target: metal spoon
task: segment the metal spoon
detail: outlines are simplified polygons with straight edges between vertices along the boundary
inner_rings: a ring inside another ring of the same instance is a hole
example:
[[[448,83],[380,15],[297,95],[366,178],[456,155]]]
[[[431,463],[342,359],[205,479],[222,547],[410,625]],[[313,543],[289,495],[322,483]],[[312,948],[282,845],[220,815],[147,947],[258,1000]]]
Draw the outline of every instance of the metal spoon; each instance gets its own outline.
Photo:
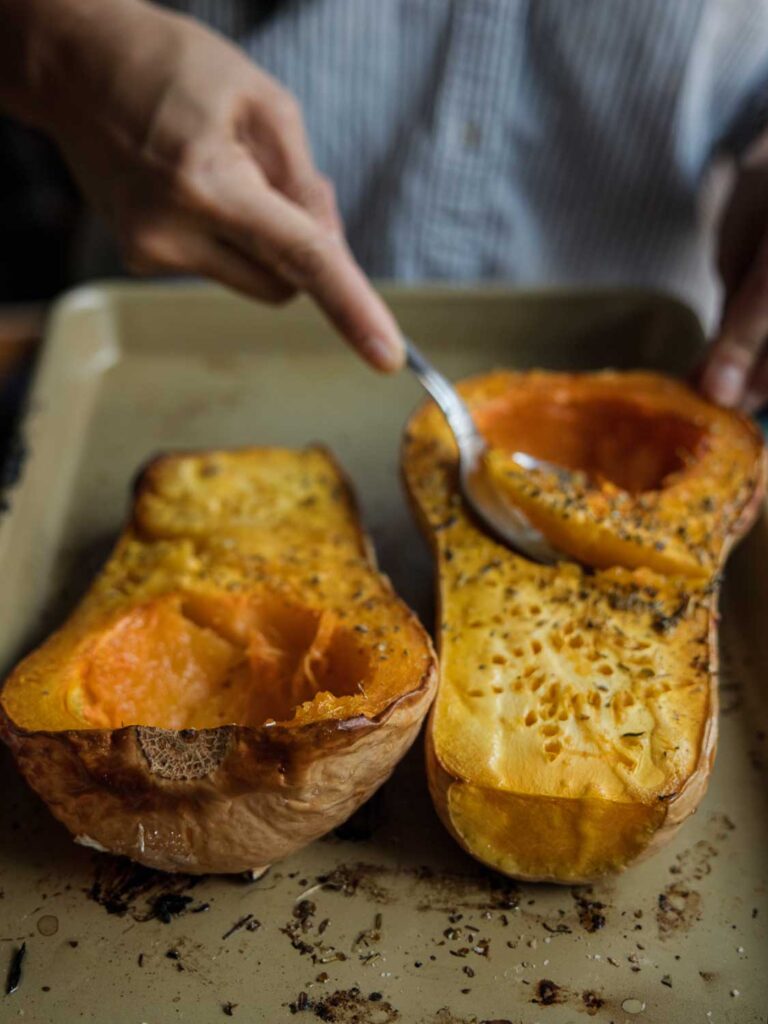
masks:
[[[500,541],[519,553],[537,562],[551,564],[570,558],[551,545],[540,531],[535,528],[521,511],[505,500],[494,486],[485,469],[484,461],[487,445],[477,429],[467,406],[451,383],[433,367],[411,340],[405,339],[406,363],[442,411],[455,438],[459,451],[459,474],[461,491],[466,502],[481,521]],[[572,476],[568,470],[522,452],[513,452],[512,459],[525,469],[540,469],[552,473],[565,482]]]

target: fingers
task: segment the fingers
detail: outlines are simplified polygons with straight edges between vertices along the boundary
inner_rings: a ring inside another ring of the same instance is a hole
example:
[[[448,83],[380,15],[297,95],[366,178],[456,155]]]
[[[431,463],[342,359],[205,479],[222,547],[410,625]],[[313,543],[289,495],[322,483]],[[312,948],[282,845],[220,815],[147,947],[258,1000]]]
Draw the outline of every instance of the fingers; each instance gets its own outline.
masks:
[[[148,221],[147,203],[143,202],[137,214],[129,206],[127,218],[131,226],[137,216],[143,226],[134,267],[143,260],[156,268],[189,270],[209,276],[251,295],[275,301],[298,288],[312,296],[338,331],[364,359],[379,370],[394,371],[404,363],[404,346],[394,318],[368,281],[345,242],[332,188],[313,165],[297,102],[260,71],[255,78],[254,92],[246,91],[228,130],[235,135],[221,138],[219,121],[178,149],[170,173],[162,182],[156,208],[165,220],[165,231]]]
[[[136,227],[126,240],[126,262],[137,273],[179,271],[203,275],[252,297],[274,303],[284,302],[299,288],[313,295],[343,336],[375,368],[390,372],[401,367],[403,359],[402,341],[394,320],[359,268],[341,238],[322,229],[309,215],[275,193],[267,192],[262,183],[249,200],[250,223],[253,233],[246,231],[238,217],[235,231],[229,224],[230,238],[220,238],[197,223],[150,224]]]
[[[209,237],[199,236],[196,251],[189,254],[190,269],[193,273],[210,278],[241,293],[271,304],[282,304],[294,296],[296,291],[288,282],[237,253],[228,243]]]
[[[315,299],[337,330],[368,363],[386,373],[399,369],[405,360],[402,340],[393,317],[355,261],[344,240],[332,188],[313,168],[297,108],[282,96],[282,127],[278,133],[273,125],[264,132],[264,107],[248,107],[246,121],[237,127],[238,145],[224,155],[220,147],[201,142],[191,149],[174,183],[174,197],[189,217],[215,238],[226,240],[242,258]]]
[[[207,235],[193,227],[178,227],[137,231],[126,254],[126,262],[131,270],[139,275],[174,272],[190,273],[213,279],[226,286],[256,299],[273,304],[284,303],[296,293],[288,282],[240,254],[228,243]]]
[[[343,238],[344,230],[336,202],[335,191],[330,181],[319,174],[303,178],[299,177],[290,179],[280,191],[302,208],[329,232]]]
[[[219,213],[218,233],[222,232],[244,253],[296,288],[307,292],[317,301],[335,327],[359,354],[376,368],[390,372],[400,368],[404,360],[404,350],[400,333],[392,315],[372,287],[339,234],[328,230],[301,208],[279,193],[265,186],[255,167],[252,174],[241,173],[236,181],[231,181],[222,202],[227,206]]]
[[[765,399],[766,390],[762,368],[758,369],[761,354],[768,340],[768,240],[762,244],[744,280],[728,302],[718,338],[714,342],[701,376],[700,389],[706,396],[724,407],[736,407],[746,402],[753,406],[757,400],[761,405]]]
[[[758,353],[758,347],[751,349],[745,347],[743,340],[732,340],[729,335],[722,334],[713,344],[702,372],[699,384],[699,388],[703,395],[712,401],[726,408],[734,408],[739,406],[744,398],[747,384],[754,361]]]
[[[237,131],[238,140],[247,148],[272,186],[305,210],[329,231],[343,235],[343,229],[336,203],[335,192],[331,182],[317,171],[312,156],[300,107],[295,98],[267,75],[261,75],[270,85],[265,91],[263,80],[259,95],[251,99],[243,113]]]
[[[343,228],[336,203],[335,191],[331,182],[317,171],[312,158],[302,119],[299,113],[290,119],[288,124],[278,124],[275,139],[275,151],[281,156],[283,165],[277,174],[267,177],[272,185],[304,210],[328,231],[343,236]]]

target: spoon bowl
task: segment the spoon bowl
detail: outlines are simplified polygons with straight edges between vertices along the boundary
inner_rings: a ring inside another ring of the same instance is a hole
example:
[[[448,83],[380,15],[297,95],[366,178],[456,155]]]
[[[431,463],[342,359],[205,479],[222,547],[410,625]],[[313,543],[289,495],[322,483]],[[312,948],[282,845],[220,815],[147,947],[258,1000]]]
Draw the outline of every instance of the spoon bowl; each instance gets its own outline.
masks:
[[[405,339],[406,363],[441,410],[455,438],[459,452],[459,473],[460,487],[464,500],[480,522],[500,541],[523,556],[542,564],[553,564],[570,558],[555,548],[527,517],[501,494],[488,474],[485,459],[488,446],[478,430],[467,406],[454,387],[429,361],[410,339]],[[566,483],[572,474],[566,469],[523,452],[513,452],[512,459],[524,469],[541,470],[553,474]]]

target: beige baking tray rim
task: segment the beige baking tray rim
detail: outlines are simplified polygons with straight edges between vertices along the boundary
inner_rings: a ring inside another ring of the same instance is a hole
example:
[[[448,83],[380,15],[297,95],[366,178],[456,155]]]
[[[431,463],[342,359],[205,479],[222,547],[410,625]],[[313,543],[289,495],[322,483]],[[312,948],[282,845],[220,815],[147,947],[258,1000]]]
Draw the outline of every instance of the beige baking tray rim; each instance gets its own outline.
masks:
[[[133,871],[105,855],[76,846],[21,782],[7,754],[2,756],[3,806],[0,840],[0,977],[22,942],[27,944],[21,985],[13,995],[0,995],[0,1020],[113,1022],[330,1020],[351,1024],[451,1024],[604,1021],[649,1024],[764,1024],[768,1019],[768,800],[766,784],[768,524],[764,516],[729,564],[724,595],[721,746],[709,793],[699,812],[660,855],[623,876],[589,890],[512,884],[482,869],[458,850],[436,820],[424,787],[420,742],[375,799],[349,826],[276,866],[258,882],[213,877],[198,882]],[[102,560],[125,515],[130,481],[141,463],[162,449],[227,445],[328,443],[356,483],[382,565],[406,599],[430,622],[430,562],[398,488],[397,456],[400,430],[420,394],[411,380],[379,378],[352,359],[305,300],[278,311],[247,303],[211,286],[104,283],[70,293],[54,307],[22,432],[28,454],[0,525],[0,661],[4,669],[62,619]],[[704,340],[694,315],[672,299],[639,291],[574,292],[384,287],[404,328],[454,377],[503,365],[578,368],[652,366],[682,374],[694,365]],[[170,890],[190,900],[161,902]]]

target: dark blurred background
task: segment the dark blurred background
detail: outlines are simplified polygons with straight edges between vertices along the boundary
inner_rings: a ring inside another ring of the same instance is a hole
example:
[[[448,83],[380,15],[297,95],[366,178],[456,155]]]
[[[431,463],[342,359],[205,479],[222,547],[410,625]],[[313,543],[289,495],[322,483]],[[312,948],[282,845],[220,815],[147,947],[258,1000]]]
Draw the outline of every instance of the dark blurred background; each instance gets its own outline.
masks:
[[[54,145],[38,133],[8,119],[0,118],[0,458],[5,459],[20,405],[24,395],[39,341],[46,304],[61,291],[75,283],[76,250],[82,204],[67,170]]]
[[[52,143],[39,134],[7,119],[0,119],[0,302],[17,304],[44,301],[71,283],[71,259],[81,202],[65,166]]]

